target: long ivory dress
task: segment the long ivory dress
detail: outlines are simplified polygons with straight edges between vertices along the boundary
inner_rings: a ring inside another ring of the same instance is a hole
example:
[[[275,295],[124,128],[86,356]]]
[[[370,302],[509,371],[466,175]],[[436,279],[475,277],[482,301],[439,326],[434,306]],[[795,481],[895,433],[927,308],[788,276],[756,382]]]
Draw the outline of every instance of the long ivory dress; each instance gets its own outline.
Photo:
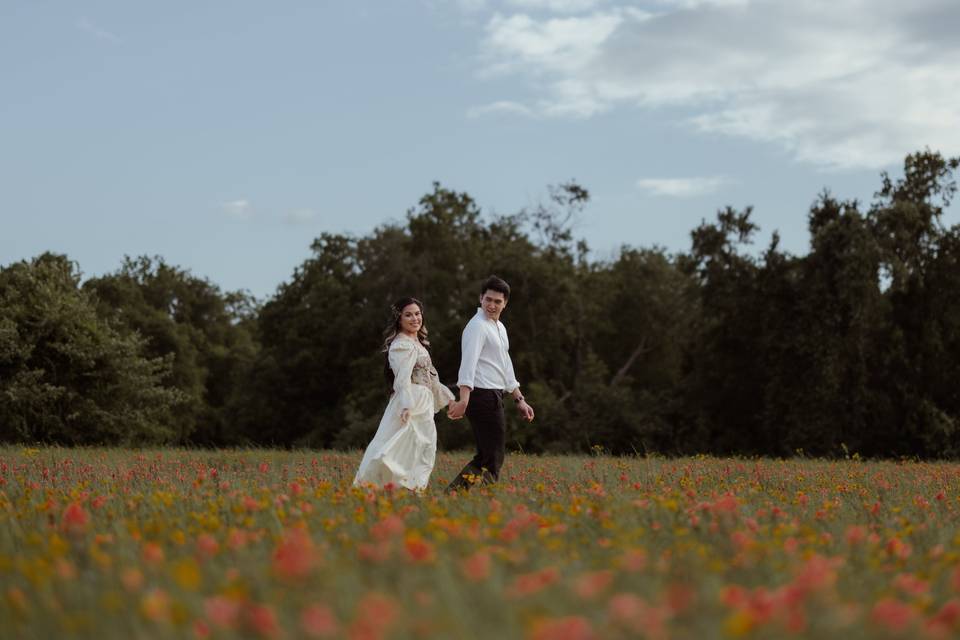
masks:
[[[437,437],[434,414],[446,406],[454,397],[453,393],[441,383],[427,351],[416,338],[399,335],[392,341],[388,354],[389,364],[395,376],[393,391],[376,433],[366,450],[354,480],[354,485],[372,484],[380,487],[390,483],[414,490],[426,488],[435,462]],[[400,416],[403,409],[410,409],[410,416],[406,424],[401,424]]]

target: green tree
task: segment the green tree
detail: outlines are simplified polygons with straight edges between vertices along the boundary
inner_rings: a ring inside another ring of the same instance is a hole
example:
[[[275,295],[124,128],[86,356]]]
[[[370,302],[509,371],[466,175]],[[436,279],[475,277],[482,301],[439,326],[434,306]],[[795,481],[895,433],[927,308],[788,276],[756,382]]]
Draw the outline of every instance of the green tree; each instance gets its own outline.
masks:
[[[68,444],[157,444],[171,441],[176,435],[172,427],[172,411],[183,398],[179,393],[163,386],[163,379],[170,373],[170,358],[147,358],[143,356],[144,341],[136,335],[121,333],[97,314],[95,300],[78,286],[80,278],[73,263],[64,256],[46,253],[28,262],[15,263],[0,270],[0,440],[11,442],[38,442]]]
[[[958,227],[944,228],[941,215],[958,190],[954,173],[960,165],[960,158],[947,159],[938,153],[926,151],[909,155],[905,160],[904,177],[894,180],[884,173],[882,186],[868,216],[881,251],[881,265],[890,283],[886,293],[890,306],[890,324],[884,340],[888,346],[884,363],[883,391],[892,400],[897,428],[884,443],[884,450],[927,455],[955,455],[960,453],[960,414],[955,389],[960,359],[960,307],[957,302],[960,282],[956,269]]]
[[[177,407],[174,424],[177,442],[212,446],[238,443],[243,439],[232,424],[236,416],[233,408],[241,382],[247,374],[258,349],[252,337],[257,306],[250,296],[240,292],[223,294],[216,285],[187,271],[167,264],[161,257],[127,257],[118,272],[88,280],[83,287],[98,300],[98,313],[118,327],[141,336],[145,341],[145,351],[151,357],[168,357],[172,359],[172,374],[167,380],[168,387],[178,390],[187,400]]]

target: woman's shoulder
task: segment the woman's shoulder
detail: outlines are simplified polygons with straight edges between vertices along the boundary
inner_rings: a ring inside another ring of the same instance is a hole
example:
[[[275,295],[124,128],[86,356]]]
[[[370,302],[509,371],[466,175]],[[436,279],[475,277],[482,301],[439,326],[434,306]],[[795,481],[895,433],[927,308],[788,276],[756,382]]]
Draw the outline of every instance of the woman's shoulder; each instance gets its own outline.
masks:
[[[391,342],[389,350],[392,352],[411,351],[417,349],[417,343],[414,339],[399,335]]]

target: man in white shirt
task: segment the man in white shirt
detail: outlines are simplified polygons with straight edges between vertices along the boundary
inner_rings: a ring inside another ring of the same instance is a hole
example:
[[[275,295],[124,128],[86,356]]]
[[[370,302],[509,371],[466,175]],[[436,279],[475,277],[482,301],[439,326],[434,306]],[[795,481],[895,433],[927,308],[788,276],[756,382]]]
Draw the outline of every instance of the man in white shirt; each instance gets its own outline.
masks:
[[[514,372],[506,329],[500,321],[500,316],[509,301],[510,287],[505,281],[492,275],[482,284],[479,308],[462,332],[462,357],[458,378],[459,400],[451,405],[447,415],[452,419],[459,419],[466,415],[469,419],[476,438],[477,454],[451,483],[447,490],[467,489],[475,482],[496,482],[505,457],[505,424],[503,404],[503,392],[511,394],[522,417],[528,421],[534,420],[534,411],[524,398]]]

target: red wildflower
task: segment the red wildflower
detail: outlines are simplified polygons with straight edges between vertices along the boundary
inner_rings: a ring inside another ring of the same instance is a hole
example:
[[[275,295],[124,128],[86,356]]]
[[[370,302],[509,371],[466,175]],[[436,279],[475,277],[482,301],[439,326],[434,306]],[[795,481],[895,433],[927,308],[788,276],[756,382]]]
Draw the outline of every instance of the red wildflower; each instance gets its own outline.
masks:
[[[614,576],[613,572],[609,570],[600,570],[579,575],[574,582],[573,589],[578,596],[584,599],[592,599],[596,597],[609,587],[613,580]]]
[[[274,638],[279,636],[281,630],[275,613],[272,607],[268,605],[258,604],[252,604],[247,606],[245,613],[245,619],[248,627],[258,635],[265,638]]]
[[[219,544],[215,538],[209,533],[204,533],[199,535],[196,541],[196,554],[201,559],[207,559],[216,555],[219,550]]]
[[[349,637],[355,640],[372,640],[385,637],[388,630],[395,622],[399,614],[400,608],[394,599],[389,596],[375,592],[371,592],[363,596],[358,605],[355,619],[349,630]]]
[[[89,523],[89,515],[78,502],[72,502],[67,506],[63,512],[61,522],[63,530],[67,533],[73,535],[82,534],[86,530]]]
[[[596,636],[588,620],[580,616],[569,616],[560,618],[543,620],[536,622],[530,635],[531,640],[592,640]]]
[[[893,585],[905,595],[915,597],[924,595],[928,593],[930,589],[930,582],[919,578],[912,574],[906,573],[901,573],[894,578]]]
[[[154,542],[148,542],[143,545],[142,554],[142,558],[145,563],[149,565],[158,565],[164,561],[165,554],[161,546]]]
[[[404,548],[408,559],[413,562],[418,563],[430,562],[435,558],[435,554],[433,545],[426,541],[420,538],[410,538],[405,541]]]
[[[548,568],[517,576],[507,591],[508,595],[515,597],[520,597],[534,594],[555,583],[560,579],[560,575],[559,570],[553,567]]]
[[[316,565],[319,559],[313,542],[308,533],[302,529],[290,529],[284,535],[273,556],[273,569],[278,576],[288,579],[299,579],[308,575]]]
[[[960,600],[955,598],[946,602],[937,613],[928,620],[925,626],[928,632],[939,637],[950,637],[951,632],[955,631],[960,625]]]
[[[400,536],[405,532],[405,525],[403,519],[395,515],[390,515],[375,523],[370,529],[372,537],[376,540],[381,541]]]
[[[328,606],[319,603],[305,607],[301,613],[300,620],[302,630],[310,637],[320,638],[334,636],[338,631],[338,625],[336,617],[332,610]]]
[[[491,558],[490,554],[484,551],[478,551],[463,561],[461,565],[462,572],[467,579],[473,581],[480,581],[484,580],[489,576],[491,567]]]
[[[204,614],[213,624],[219,627],[227,629],[234,629],[237,623],[241,609],[241,603],[235,600],[222,596],[215,596],[204,600]]]
[[[902,631],[907,628],[916,617],[916,612],[909,606],[895,599],[889,598],[883,598],[875,604],[871,613],[871,618],[874,622],[895,632]]]

